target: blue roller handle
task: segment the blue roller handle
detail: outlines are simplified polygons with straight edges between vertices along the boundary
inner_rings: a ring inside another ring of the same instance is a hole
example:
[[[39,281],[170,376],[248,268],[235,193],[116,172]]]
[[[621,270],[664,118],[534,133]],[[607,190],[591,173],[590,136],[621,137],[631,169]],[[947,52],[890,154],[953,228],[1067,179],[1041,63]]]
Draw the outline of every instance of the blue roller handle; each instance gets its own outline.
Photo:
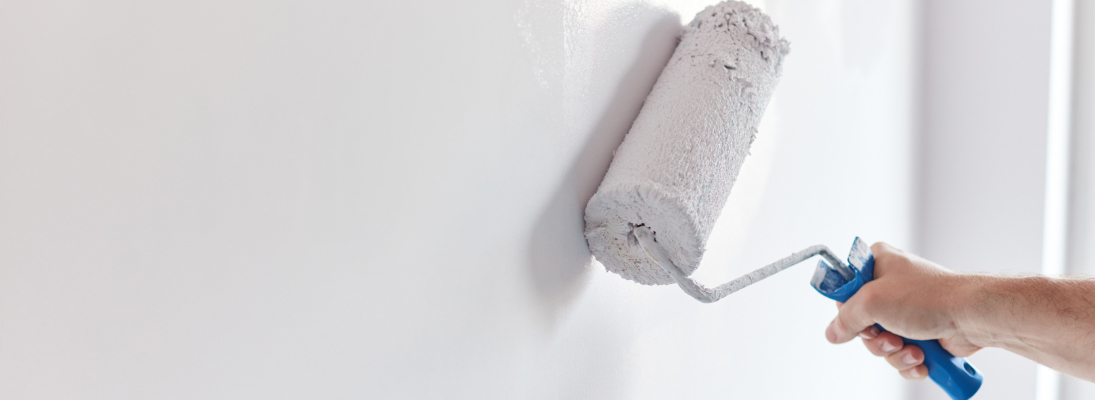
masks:
[[[979,390],[983,381],[982,374],[964,358],[956,357],[943,348],[937,340],[914,340],[901,337],[904,343],[918,346],[924,353],[924,364],[928,370],[929,377],[945,391],[953,400],[968,400]],[[820,263],[819,268],[826,268],[825,282],[814,282],[814,287],[823,295],[837,301],[845,302],[865,284],[873,279],[874,259],[866,243],[857,237],[848,260],[855,273],[855,278],[850,281],[845,279],[824,261]],[[880,325],[875,324],[880,330],[885,331]]]

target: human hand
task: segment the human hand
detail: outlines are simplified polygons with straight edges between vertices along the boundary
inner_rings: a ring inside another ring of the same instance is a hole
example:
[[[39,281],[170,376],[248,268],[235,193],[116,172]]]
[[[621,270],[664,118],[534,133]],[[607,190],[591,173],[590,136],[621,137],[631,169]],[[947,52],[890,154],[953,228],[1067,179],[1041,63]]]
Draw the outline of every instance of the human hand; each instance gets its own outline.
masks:
[[[838,304],[838,315],[826,329],[826,338],[833,343],[845,343],[859,335],[870,352],[883,357],[907,379],[919,380],[927,377],[927,369],[923,364],[924,354],[916,345],[904,345],[899,336],[920,340],[938,339],[943,348],[960,358],[970,355],[982,348],[971,341],[959,326],[961,297],[966,288],[968,279],[931,262],[881,242],[873,244],[872,251],[875,259],[874,280],[866,284],[844,304]],[[877,322],[890,332],[880,332],[875,326]]]

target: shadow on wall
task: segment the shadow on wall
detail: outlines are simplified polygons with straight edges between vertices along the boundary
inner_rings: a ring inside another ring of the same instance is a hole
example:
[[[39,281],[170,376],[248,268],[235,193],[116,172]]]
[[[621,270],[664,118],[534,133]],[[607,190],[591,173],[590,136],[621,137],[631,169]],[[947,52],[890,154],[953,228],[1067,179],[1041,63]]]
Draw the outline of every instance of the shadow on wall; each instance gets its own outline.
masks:
[[[559,310],[571,302],[578,293],[593,261],[584,236],[584,209],[606,173],[615,150],[622,141],[637,116],[644,101],[675,49],[682,26],[678,15],[670,10],[649,8],[640,11],[648,15],[637,15],[634,7],[612,10],[608,17],[608,21],[655,21],[647,24],[606,24],[614,29],[600,29],[594,32],[598,39],[633,35],[635,28],[627,29],[627,25],[649,27],[631,66],[620,78],[611,70],[595,72],[592,81],[619,80],[620,84],[594,128],[587,134],[585,143],[548,204],[539,217],[531,233],[528,253],[533,287],[547,323],[552,323]],[[602,52],[596,57],[606,57]]]

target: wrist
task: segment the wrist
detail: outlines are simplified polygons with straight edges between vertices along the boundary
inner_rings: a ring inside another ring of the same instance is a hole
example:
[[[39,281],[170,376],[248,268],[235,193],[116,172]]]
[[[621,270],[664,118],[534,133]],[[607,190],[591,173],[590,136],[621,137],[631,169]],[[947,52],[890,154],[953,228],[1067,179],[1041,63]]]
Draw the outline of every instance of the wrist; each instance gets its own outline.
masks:
[[[1034,339],[1030,330],[1036,326],[1049,310],[1039,310],[1033,299],[1045,298],[1050,291],[1048,278],[1035,276],[1023,277],[1013,277],[969,274],[964,276],[958,290],[961,297],[957,303],[958,312],[955,322],[958,334],[962,335],[971,343],[980,347],[995,347],[1015,351],[1019,348],[1032,345]],[[1019,316],[1034,313],[1024,318]]]
[[[956,335],[964,338],[972,344],[979,347],[1001,347],[995,341],[1001,339],[998,328],[989,326],[994,317],[999,299],[997,294],[998,290],[994,289],[996,277],[972,274],[955,274],[950,289],[951,295],[947,299],[950,320]]]

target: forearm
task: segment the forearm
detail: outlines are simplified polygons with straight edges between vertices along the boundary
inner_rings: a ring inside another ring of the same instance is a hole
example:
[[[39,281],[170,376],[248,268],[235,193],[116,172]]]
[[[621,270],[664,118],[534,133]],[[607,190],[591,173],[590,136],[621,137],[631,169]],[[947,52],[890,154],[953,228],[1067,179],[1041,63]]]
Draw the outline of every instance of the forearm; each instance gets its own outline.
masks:
[[[1095,381],[1095,279],[1031,277],[1004,277],[973,275],[963,275],[962,300],[956,306],[955,324],[974,344],[984,347],[999,347],[1013,352],[1055,369],[1086,380]]]

